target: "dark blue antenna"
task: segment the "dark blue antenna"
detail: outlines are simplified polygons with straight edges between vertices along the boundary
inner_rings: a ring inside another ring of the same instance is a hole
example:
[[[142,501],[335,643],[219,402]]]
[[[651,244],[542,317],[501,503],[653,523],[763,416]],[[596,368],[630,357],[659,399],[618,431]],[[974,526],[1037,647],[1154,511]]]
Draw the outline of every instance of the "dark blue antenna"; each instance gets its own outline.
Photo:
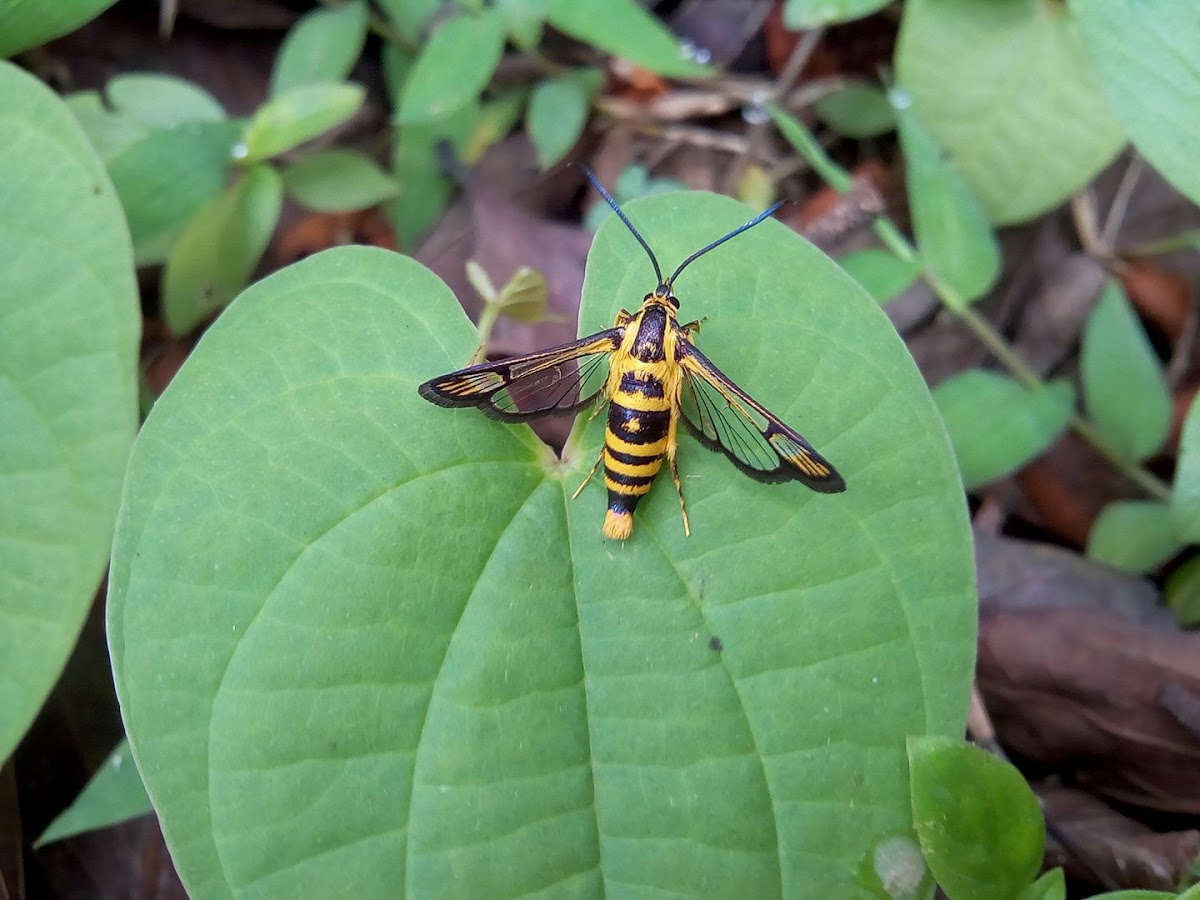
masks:
[[[582,171],[594,187],[627,227],[647,253],[653,265],[659,287],[665,287],[669,292],[680,273],[691,263],[704,254],[763,221],[771,216],[789,201],[779,201],[750,220],[692,254],[682,262],[668,280],[663,280],[659,264],[653,252],[645,240],[591,170],[587,166],[577,163],[570,163]]]

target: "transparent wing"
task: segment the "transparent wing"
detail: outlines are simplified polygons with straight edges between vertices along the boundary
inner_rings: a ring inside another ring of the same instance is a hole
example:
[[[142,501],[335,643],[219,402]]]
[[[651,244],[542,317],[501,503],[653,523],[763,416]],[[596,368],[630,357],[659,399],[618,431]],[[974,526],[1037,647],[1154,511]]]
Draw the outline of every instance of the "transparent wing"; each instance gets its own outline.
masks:
[[[419,395],[431,402],[443,407],[477,407],[489,415],[507,421],[517,421],[545,415],[574,413],[592,403],[603,391],[610,356],[619,346],[624,329],[618,327],[601,332],[568,344],[526,355],[470,367],[427,381],[418,388]]]
[[[679,361],[684,373],[681,400],[684,420],[694,435],[709,448],[722,450],[742,471],[761,481],[799,480],[816,491],[831,493],[845,490],[845,479],[804,438],[767,410],[724,375],[690,341],[679,342]]]

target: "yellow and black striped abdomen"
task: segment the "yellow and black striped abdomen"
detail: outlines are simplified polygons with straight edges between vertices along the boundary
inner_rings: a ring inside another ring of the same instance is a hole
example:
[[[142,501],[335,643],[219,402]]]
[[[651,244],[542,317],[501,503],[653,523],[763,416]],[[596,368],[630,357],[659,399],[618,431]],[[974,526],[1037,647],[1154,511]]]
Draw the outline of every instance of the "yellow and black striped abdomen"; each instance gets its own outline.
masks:
[[[620,380],[610,399],[603,457],[605,484],[608,491],[608,507],[603,526],[605,537],[624,541],[632,533],[632,515],[641,497],[648,492],[666,454],[672,413],[672,401],[654,363],[647,365],[634,361],[620,375]]]

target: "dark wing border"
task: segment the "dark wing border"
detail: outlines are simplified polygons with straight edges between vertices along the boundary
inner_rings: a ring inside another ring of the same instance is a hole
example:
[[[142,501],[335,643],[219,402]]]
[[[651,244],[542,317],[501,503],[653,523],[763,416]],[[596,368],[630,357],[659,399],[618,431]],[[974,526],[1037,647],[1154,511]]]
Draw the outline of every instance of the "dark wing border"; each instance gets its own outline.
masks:
[[[469,367],[431,379],[417,387],[421,397],[441,407],[477,407],[490,417],[514,423],[542,416],[574,414],[592,404],[603,393],[604,381],[586,396],[580,396],[584,385],[620,346],[625,328],[617,327],[585,337],[573,342],[533,353]],[[553,391],[549,402],[543,400],[541,405],[527,410],[513,409],[521,398],[536,391]],[[578,362],[578,366],[568,369],[563,368],[570,362]]]
[[[723,452],[738,468],[756,480],[770,483],[797,479],[817,492],[834,493],[845,491],[844,477],[797,432],[783,422],[730,380],[689,341],[679,340],[678,357],[683,373],[683,419],[690,432],[707,448]],[[749,414],[751,410],[767,424],[763,427]],[[686,393],[691,391],[691,409]]]

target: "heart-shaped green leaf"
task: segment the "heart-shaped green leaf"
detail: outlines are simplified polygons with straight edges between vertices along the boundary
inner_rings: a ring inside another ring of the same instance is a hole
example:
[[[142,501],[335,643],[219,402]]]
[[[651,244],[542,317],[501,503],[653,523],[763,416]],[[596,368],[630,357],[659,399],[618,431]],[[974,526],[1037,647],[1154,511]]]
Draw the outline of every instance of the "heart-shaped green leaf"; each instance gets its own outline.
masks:
[[[1124,140],[1086,55],[1076,22],[1063,3],[1045,0],[907,0],[896,56],[899,83],[913,96],[913,110],[948,154],[950,164],[961,174],[995,224],[1027,220],[1062,202],[1092,179],[1116,154]]]
[[[669,478],[643,500],[632,539],[619,545],[602,538],[603,485],[570,498],[600,446],[601,421],[578,427],[561,462],[525,428],[425,403],[417,384],[465,363],[478,337],[443,284],[412,260],[371,248],[343,248],[310,258],[253,286],[210,328],[150,415],[136,447],[114,550],[108,624],[116,678],[131,741],[181,874],[194,895],[333,895],[352,879],[357,897],[517,895],[549,890],[596,896],[633,883],[690,896],[852,895],[883,842],[912,838],[904,736],[961,732],[974,648],[973,566],[963,499],[940,422],[918,372],[880,308],[828,259],[778,223],[767,223],[694,263],[678,281],[686,315],[710,316],[699,342],[715,362],[814,442],[847,476],[847,493],[820,496],[797,484],[757,484],[686,436],[678,450],[694,534],[685,538]],[[670,264],[750,217],[747,207],[712,195],[675,193],[632,203],[628,212]],[[602,228],[589,259],[582,315],[584,330],[610,326],[619,306],[634,307],[654,281],[648,261],[615,217]]]
[[[140,317],[128,231],[113,186],[77,121],[53,92],[17,67],[0,61],[0,221],[0,444],[0,758],[7,757],[45,698],[68,656],[105,568],[126,460],[136,427],[137,408],[136,371]]]

